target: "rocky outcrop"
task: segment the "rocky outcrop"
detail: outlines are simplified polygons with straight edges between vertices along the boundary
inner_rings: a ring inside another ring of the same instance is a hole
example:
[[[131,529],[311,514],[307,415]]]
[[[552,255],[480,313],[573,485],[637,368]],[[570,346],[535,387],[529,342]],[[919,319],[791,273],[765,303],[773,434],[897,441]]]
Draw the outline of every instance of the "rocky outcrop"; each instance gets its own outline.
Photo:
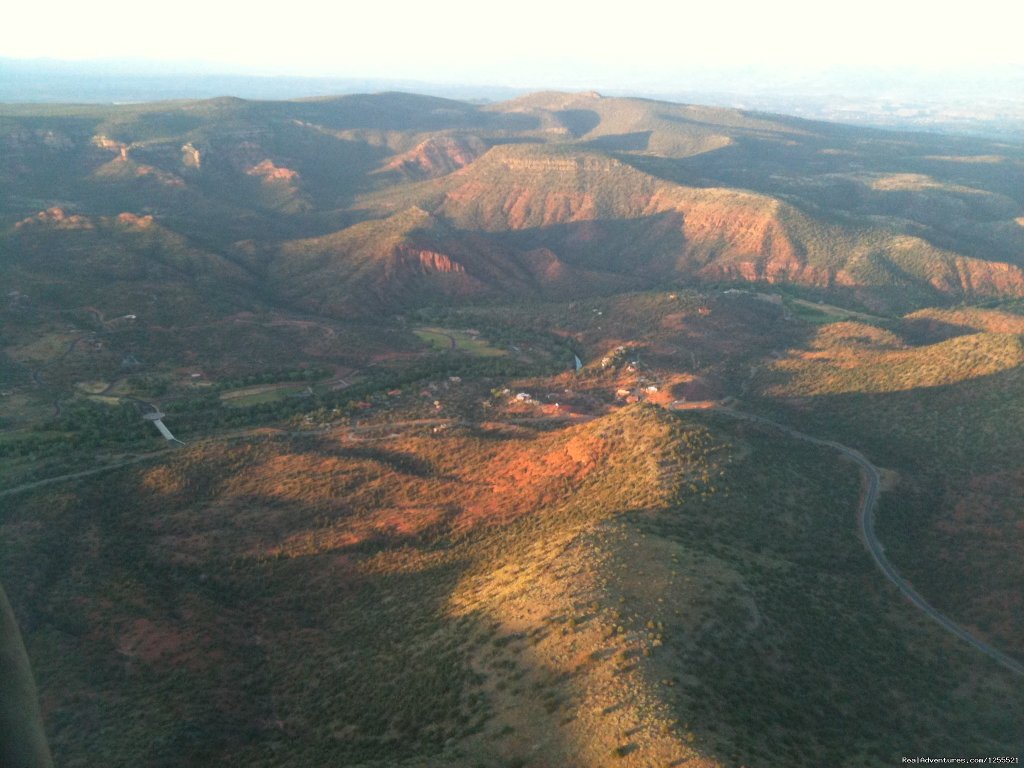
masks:
[[[95,225],[91,220],[84,216],[73,214],[69,214],[59,207],[52,207],[15,223],[15,230],[38,228],[43,228],[65,230],[95,229]]]
[[[712,280],[734,280],[752,282],[780,283],[789,282],[820,287],[828,287],[838,284],[837,277],[832,271],[824,268],[810,266],[789,260],[777,260],[770,257],[765,257],[729,263],[712,263],[700,269],[697,274],[702,278]]]
[[[92,139],[92,145],[100,150],[112,151],[118,154],[121,161],[127,161],[129,152],[131,145],[112,139],[104,135],[95,135]]]
[[[407,245],[400,245],[394,249],[394,268],[390,271],[410,271],[418,274],[441,273],[439,274],[465,273],[465,267],[446,254],[427,249],[421,249]]]
[[[575,176],[582,174],[606,174],[623,167],[623,164],[609,158],[589,155],[568,156],[564,157],[552,156],[545,157],[541,156],[529,157],[506,155],[497,161],[509,171],[520,173],[548,173],[571,174]]]
[[[264,135],[260,132],[252,130],[226,133],[219,136],[209,149],[208,153],[211,157],[215,156],[219,162],[226,163],[237,171],[246,172],[250,169],[257,166],[267,158],[267,151],[260,142]]]
[[[941,277],[932,278],[932,285],[944,292],[962,293],[966,296],[998,296],[1003,295],[1020,296],[1024,295],[1024,272],[1018,266],[997,262],[993,262],[959,256],[954,259],[949,272]]]
[[[202,156],[200,151],[193,143],[189,142],[181,146],[181,162],[184,167],[197,170],[201,169],[202,163]]]
[[[151,215],[145,215],[141,216],[128,212],[122,212],[116,218],[116,223],[121,226],[139,229],[147,229],[153,226],[155,218]]]
[[[299,178],[299,173],[286,167],[276,165],[271,159],[263,159],[261,162],[246,169],[246,175],[261,177],[266,182],[273,182],[277,181],[292,184],[296,183]]]
[[[152,165],[136,162],[128,158],[125,153],[106,163],[95,170],[94,177],[99,180],[108,181],[123,181],[133,179],[145,179],[153,181],[163,186],[181,188],[186,187],[185,182],[181,177]]]

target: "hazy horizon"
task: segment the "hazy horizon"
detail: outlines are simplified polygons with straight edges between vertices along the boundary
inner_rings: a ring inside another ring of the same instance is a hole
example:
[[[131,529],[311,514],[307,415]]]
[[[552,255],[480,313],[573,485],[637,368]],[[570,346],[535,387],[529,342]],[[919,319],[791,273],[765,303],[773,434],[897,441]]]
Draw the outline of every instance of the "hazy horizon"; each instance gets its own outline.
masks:
[[[938,87],[945,79],[982,81],[1024,68],[1017,32],[1024,13],[989,0],[973,3],[970,13],[947,11],[939,4],[914,1],[896,4],[870,0],[854,9],[837,9],[797,0],[766,5],[745,1],[719,7],[684,7],[659,2],[639,13],[599,13],[576,4],[550,4],[527,0],[508,11],[481,15],[478,7],[461,0],[449,0],[427,7],[401,2],[370,8],[325,9],[309,0],[295,0],[285,16],[235,2],[212,5],[189,0],[176,4],[174,12],[115,1],[101,13],[81,4],[60,0],[50,3],[45,26],[28,7],[13,8],[0,38],[0,58],[126,64],[126,75],[167,73],[400,80],[522,89],[553,88],[659,91],[689,85],[705,87],[736,77],[738,86],[769,86],[774,79],[849,83],[853,72],[872,80],[887,72]]]
[[[889,128],[971,134],[1020,141],[1024,136],[1024,67],[1009,67],[994,77],[967,70],[949,73],[841,67],[815,71],[745,67],[715,70],[698,68],[660,84],[604,87],[594,82],[542,81],[518,87],[497,82],[447,81],[443,79],[280,75],[261,75],[195,62],[159,62],[123,59],[73,61],[49,59],[14,59],[0,57],[0,104],[37,103],[118,104],[221,97],[267,100],[331,97],[349,94],[399,91],[470,101],[502,101],[535,91],[597,91],[606,96],[629,96],[765,112],[818,120]]]

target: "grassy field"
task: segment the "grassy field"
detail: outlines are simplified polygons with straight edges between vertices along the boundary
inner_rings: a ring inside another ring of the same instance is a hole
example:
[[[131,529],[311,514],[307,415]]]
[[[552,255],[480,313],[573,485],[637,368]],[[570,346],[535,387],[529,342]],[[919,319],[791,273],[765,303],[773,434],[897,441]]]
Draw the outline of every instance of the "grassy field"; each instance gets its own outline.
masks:
[[[821,302],[815,302],[797,298],[789,298],[785,302],[787,307],[802,321],[813,323],[827,323],[854,320],[869,323],[888,323],[888,319],[880,316],[867,314]]]
[[[421,327],[414,330],[417,337],[437,351],[454,350],[461,351],[470,355],[482,357],[495,357],[507,354],[505,350],[496,348],[477,334],[471,333],[464,329],[456,329],[429,327]]]
[[[228,390],[221,393],[220,398],[225,404],[231,407],[243,407],[276,402],[286,397],[296,395],[306,389],[307,384],[286,383],[284,384],[269,384]]]

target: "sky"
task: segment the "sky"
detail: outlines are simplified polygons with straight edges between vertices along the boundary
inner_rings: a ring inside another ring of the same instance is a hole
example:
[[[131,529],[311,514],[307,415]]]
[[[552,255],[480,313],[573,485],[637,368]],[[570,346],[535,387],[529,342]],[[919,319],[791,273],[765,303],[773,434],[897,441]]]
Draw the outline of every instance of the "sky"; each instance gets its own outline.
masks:
[[[865,0],[841,4],[804,0],[720,0],[599,4],[560,0],[521,0],[497,4],[463,0],[397,1],[371,4],[299,0],[270,4],[232,0],[178,0],[172,4],[50,0],[42,7],[20,2],[6,9],[0,35],[0,56],[21,58],[130,59],[186,69],[225,73],[389,79],[528,87],[612,88],[672,88],[699,81],[702,74],[749,71],[800,77],[833,70],[911,70],[923,73],[968,73],[976,77],[1024,64],[1024,45],[1020,44],[1024,5],[1006,0],[975,0],[951,3],[946,0]]]
[[[86,60],[127,58],[158,62],[157,66],[202,66],[212,71],[256,74],[405,79],[514,86],[660,87],[701,72],[748,68],[811,73],[835,68],[910,69],[928,72],[982,72],[1023,65],[1024,4],[1013,0],[930,0],[865,0],[840,4],[803,0],[718,0],[600,4],[575,0],[519,0],[497,4],[463,0],[359,3],[300,0],[269,4],[254,0],[177,0],[174,4],[127,2],[84,3],[79,0],[50,0],[42,6],[19,2],[5,9],[0,35],[0,57]]]

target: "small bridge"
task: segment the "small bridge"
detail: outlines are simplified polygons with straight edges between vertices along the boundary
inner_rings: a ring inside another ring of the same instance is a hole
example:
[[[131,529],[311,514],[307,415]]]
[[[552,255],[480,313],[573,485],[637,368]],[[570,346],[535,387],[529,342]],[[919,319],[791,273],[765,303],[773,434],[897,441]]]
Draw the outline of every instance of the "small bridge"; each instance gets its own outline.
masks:
[[[153,423],[161,434],[167,441],[175,443],[179,445],[185,445],[183,442],[174,437],[162,420],[165,414],[157,410],[143,414],[143,419],[153,422]]]

